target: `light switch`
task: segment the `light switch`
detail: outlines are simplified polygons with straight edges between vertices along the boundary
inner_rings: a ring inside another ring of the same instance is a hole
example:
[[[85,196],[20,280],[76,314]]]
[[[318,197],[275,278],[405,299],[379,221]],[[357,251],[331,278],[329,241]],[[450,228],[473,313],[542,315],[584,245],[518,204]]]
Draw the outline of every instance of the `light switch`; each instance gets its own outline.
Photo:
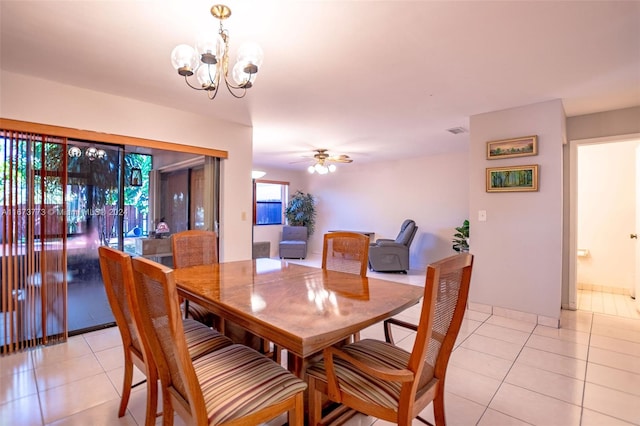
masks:
[[[242,221],[246,221],[247,219],[247,213],[243,211],[241,214],[241,219]]]
[[[479,221],[483,222],[487,220],[487,214],[486,210],[479,210],[478,213],[478,221]]]

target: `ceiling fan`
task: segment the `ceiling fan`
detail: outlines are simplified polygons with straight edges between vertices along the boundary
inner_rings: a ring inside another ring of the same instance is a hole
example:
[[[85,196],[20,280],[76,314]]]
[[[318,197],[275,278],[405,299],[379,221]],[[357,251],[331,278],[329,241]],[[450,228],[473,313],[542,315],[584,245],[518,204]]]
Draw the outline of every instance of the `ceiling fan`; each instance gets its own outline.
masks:
[[[334,172],[336,169],[335,163],[350,163],[354,161],[346,154],[335,155],[331,155],[327,153],[328,149],[316,149],[313,157],[315,160],[315,164],[308,167],[308,171],[312,174],[317,172],[319,174],[326,174],[330,172]]]

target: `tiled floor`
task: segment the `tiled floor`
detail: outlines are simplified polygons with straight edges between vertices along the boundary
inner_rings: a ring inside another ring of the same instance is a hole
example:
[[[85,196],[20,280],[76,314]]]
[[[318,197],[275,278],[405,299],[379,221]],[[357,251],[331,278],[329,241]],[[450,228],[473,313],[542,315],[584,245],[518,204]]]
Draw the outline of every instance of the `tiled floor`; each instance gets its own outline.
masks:
[[[625,318],[640,319],[640,313],[636,307],[636,301],[628,295],[597,291],[585,290],[578,289],[577,293],[578,309],[581,310],[612,315]]]
[[[448,424],[492,426],[499,425],[570,425],[599,426],[640,425],[640,320],[584,311],[563,311],[560,330],[473,311],[468,311],[448,369],[446,401]],[[67,343],[0,358],[0,425],[143,425],[145,392],[144,386],[135,389],[126,417],[117,418],[122,371],[122,356],[118,330],[114,328],[72,337]],[[424,285],[424,274],[382,274],[387,279]],[[360,415],[350,420],[348,424],[384,426],[386,422]],[[382,327],[378,325],[362,331],[362,337],[383,338]],[[413,307],[398,316],[415,322],[419,307]],[[412,343],[413,334],[407,334],[398,343],[408,349]],[[427,408],[423,416],[433,421],[431,409]],[[184,424],[178,418],[176,425]]]

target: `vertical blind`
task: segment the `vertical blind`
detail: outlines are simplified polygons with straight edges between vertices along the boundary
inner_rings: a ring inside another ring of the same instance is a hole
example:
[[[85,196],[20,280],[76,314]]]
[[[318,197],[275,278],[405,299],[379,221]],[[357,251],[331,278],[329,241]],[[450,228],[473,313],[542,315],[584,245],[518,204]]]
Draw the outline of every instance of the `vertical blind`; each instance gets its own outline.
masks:
[[[0,151],[2,179],[0,188],[1,206],[0,240],[2,246],[0,252],[0,350],[5,354],[43,344],[56,343],[67,339],[67,296],[66,245],[67,233],[66,208],[67,172],[66,139],[31,133],[0,130]]]

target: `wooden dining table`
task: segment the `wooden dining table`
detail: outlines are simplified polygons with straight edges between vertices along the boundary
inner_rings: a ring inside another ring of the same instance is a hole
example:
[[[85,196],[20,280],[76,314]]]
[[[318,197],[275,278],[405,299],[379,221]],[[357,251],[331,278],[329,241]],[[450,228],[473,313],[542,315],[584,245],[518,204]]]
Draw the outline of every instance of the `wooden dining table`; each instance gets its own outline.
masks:
[[[301,265],[284,260],[261,258],[255,259],[175,269],[175,280],[180,295],[201,305],[216,314],[287,350],[289,370],[302,378],[308,362],[325,348],[348,339],[355,333],[394,315],[419,302],[424,292],[422,287],[373,278]]]

